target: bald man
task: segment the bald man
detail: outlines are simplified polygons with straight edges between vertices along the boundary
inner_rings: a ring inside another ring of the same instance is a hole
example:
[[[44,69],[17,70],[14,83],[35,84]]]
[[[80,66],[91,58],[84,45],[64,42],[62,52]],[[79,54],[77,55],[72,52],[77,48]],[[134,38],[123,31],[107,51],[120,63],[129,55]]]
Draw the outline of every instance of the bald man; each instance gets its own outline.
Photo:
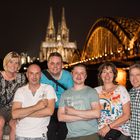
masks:
[[[28,84],[18,89],[15,95],[12,108],[12,115],[13,119],[17,119],[18,120],[16,126],[16,140],[23,140],[27,139],[34,140],[46,140],[47,138],[46,134],[47,132],[47,127],[49,123],[50,119],[50,117],[53,113],[54,112],[55,102],[57,99],[55,92],[52,86],[45,84],[41,84],[40,81],[41,75],[41,71],[40,67],[36,64],[32,64],[28,67],[26,75],[28,79]]]

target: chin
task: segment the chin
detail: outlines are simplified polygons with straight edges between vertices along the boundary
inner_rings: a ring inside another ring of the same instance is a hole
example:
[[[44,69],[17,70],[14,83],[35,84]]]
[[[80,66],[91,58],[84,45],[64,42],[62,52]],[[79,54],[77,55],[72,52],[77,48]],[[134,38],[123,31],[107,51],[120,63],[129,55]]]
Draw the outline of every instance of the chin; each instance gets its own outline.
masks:
[[[140,85],[137,85],[132,87],[135,87],[133,88],[140,89]]]

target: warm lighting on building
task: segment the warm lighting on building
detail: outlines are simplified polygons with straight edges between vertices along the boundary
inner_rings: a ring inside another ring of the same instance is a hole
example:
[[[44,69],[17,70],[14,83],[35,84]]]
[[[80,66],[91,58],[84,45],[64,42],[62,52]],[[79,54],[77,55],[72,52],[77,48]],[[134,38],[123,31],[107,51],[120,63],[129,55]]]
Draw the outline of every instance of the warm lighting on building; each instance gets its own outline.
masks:
[[[121,68],[117,68],[118,72],[118,74],[116,80],[118,83],[125,86],[126,84],[126,78],[127,74],[126,71]]]

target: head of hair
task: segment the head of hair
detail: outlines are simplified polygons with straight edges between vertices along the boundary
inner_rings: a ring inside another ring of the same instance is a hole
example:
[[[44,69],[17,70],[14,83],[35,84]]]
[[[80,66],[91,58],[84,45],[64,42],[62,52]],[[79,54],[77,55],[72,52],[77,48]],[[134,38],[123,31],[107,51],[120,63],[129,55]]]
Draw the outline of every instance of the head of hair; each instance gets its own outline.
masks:
[[[130,74],[131,70],[135,68],[140,69],[140,63],[136,63],[132,65],[129,67],[129,72]]]
[[[50,54],[48,58],[48,62],[50,59],[50,58],[55,56],[61,58],[62,63],[63,61],[63,59],[61,54],[57,52],[54,52],[50,53]]]
[[[19,66],[18,71],[21,67],[21,59],[20,55],[16,52],[12,51],[13,52],[10,52],[7,54],[6,55],[4,58],[3,62],[3,66],[4,70],[7,70],[7,65],[9,61],[13,58],[18,58],[19,60]]]
[[[79,64],[77,64],[72,67],[72,71],[73,71],[75,67],[83,67],[85,70],[87,74],[87,69],[85,64],[77,63]]]
[[[115,84],[117,84],[116,79],[118,71],[117,70],[116,66],[111,62],[107,62],[103,63],[103,64],[99,66],[98,71],[98,81],[99,85],[103,85],[103,81],[101,77],[101,75],[104,69],[108,69],[110,67],[111,68],[114,75],[112,83],[113,82]]]

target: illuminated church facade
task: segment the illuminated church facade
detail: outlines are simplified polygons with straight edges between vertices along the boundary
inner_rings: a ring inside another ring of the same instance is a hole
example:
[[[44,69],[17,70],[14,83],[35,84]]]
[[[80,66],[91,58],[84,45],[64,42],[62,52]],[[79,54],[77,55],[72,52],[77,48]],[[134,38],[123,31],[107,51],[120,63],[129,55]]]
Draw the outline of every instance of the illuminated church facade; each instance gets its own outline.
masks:
[[[65,17],[65,12],[63,7],[62,12],[61,22],[62,23],[58,24],[58,28],[57,33],[54,24],[54,22],[52,8],[50,8],[50,15],[48,24],[46,34],[45,41],[42,42],[40,48],[40,52],[39,56],[40,58],[40,62],[42,62],[48,59],[49,54],[53,52],[59,52],[62,56],[64,62],[66,63],[70,63],[74,62],[78,60],[80,60],[80,54],[77,48],[77,46],[76,42],[70,42],[69,39],[69,29],[67,27]]]

